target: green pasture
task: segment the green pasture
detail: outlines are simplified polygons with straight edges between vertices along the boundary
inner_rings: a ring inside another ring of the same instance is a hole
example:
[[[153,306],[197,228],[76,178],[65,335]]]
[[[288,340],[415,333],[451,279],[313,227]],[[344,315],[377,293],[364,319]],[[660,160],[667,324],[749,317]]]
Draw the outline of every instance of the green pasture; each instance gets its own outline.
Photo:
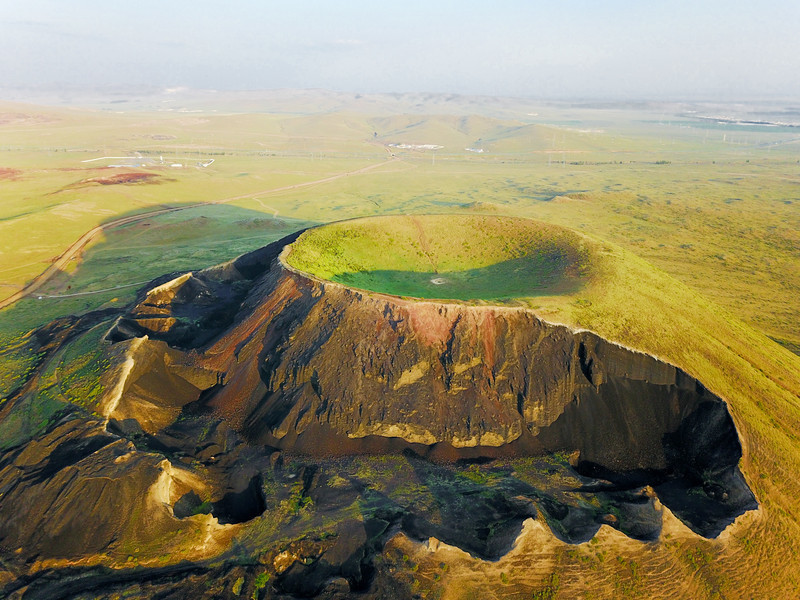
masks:
[[[73,267],[58,274],[37,292],[0,312],[0,345],[11,344],[23,337],[27,331],[60,316],[83,313],[90,310],[123,306],[133,300],[137,290],[150,280],[166,273],[196,270],[227,260],[272,242],[313,223],[291,219],[276,218],[271,215],[227,205],[211,205],[163,215],[115,229],[107,233],[103,241],[91,245]]]

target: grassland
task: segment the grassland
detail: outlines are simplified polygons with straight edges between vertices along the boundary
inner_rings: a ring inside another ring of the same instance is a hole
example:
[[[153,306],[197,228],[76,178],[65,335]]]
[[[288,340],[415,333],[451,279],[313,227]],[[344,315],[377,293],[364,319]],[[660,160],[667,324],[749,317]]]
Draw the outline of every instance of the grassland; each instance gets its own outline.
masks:
[[[675,527],[657,548],[620,540],[606,532],[593,545],[570,550],[549,539],[535,589],[552,597],[663,597],[668,582],[682,581],[685,598],[783,597],[800,586],[798,498],[800,494],[800,359],[786,349],[800,351],[800,139],[796,131],[704,123],[656,112],[601,110],[543,105],[505,112],[503,118],[416,114],[379,116],[349,112],[304,114],[109,112],[2,105],[0,121],[0,288],[7,296],[41,272],[85,231],[123,216],[226,199],[231,201],[152,216],[122,227],[111,227],[34,296],[0,312],[0,400],[28,377],[37,357],[25,352],[30,330],[56,317],[129,303],[140,283],[165,272],[202,268],[258,247],[307,225],[374,215],[457,214],[526,217],[578,230],[601,245],[592,280],[568,296],[541,296],[529,302],[544,318],[594,330],[605,337],[655,354],[681,366],[727,400],[745,446],[742,468],[762,507],[743,517],[717,541],[698,540]],[[425,296],[434,274],[482,269],[498,264],[502,253],[465,266],[458,245],[436,250],[452,258],[431,265],[412,220],[405,218],[394,234],[408,252],[380,258],[348,249],[348,260],[364,260],[360,265],[324,265],[331,279],[350,272],[352,284],[369,288],[379,259],[396,261],[377,270],[418,273],[421,280],[387,281],[392,291]],[[531,569],[530,554],[491,564],[460,557],[446,575],[452,597],[487,594],[478,574],[488,573],[486,581],[509,586]],[[2,425],[1,440],[30,435],[65,407],[62,401],[41,394]],[[85,363],[75,362],[75,390],[84,389],[88,400],[100,365],[88,351]],[[89,180],[124,172],[153,174],[145,183],[102,185]],[[135,167],[116,169],[80,161],[106,156],[136,156],[143,160]],[[444,145],[437,153],[387,148],[388,143]],[[420,573],[438,569],[438,559],[420,558]],[[498,272],[481,280],[493,290],[506,276]],[[451,232],[426,235],[429,245],[451,236]],[[88,336],[77,341],[88,348],[97,341]],[[483,147],[482,154],[465,151],[464,147]]]
[[[317,223],[375,214],[457,212],[525,216],[572,227],[623,246],[695,288],[788,347],[800,348],[800,275],[796,268],[800,226],[800,147],[796,131],[687,121],[664,113],[535,106],[536,117],[518,107],[504,108],[505,120],[481,116],[426,116],[413,107],[414,115],[324,114],[221,114],[210,109],[195,113],[97,111],[2,105],[0,157],[0,288],[8,296],[42,271],[86,230],[117,218],[158,208],[237,198],[229,205],[274,217]],[[84,182],[128,170],[156,175],[149,183],[106,185]],[[210,222],[223,212],[208,208],[162,217],[166,223],[204,217]],[[139,154],[145,167],[107,169],[121,160],[81,162],[105,156],[133,156]],[[42,293],[53,294],[96,290],[64,277]],[[386,148],[386,143],[433,143],[445,146],[434,153]],[[374,170],[305,188],[284,189],[291,185],[320,180],[373,165]],[[186,246],[204,247],[203,229],[186,228],[179,236]],[[228,239],[245,248],[241,233],[224,218]],[[124,231],[104,231],[109,245],[101,238],[94,243],[109,249]],[[133,244],[147,254],[155,241],[145,236]],[[124,269],[107,287],[133,283]],[[484,155],[464,151],[464,147],[484,147]],[[194,165],[213,158],[216,162],[204,168]],[[78,260],[64,268],[75,273]],[[168,234],[158,245],[171,246]],[[209,247],[208,262],[216,261]]]
[[[330,113],[296,114],[221,113],[208,109],[197,112],[109,112],[3,104],[0,109],[0,288],[7,297],[40,273],[86,231],[125,216],[134,216],[165,207],[194,207],[153,216],[121,227],[109,226],[39,291],[0,313],[0,340],[4,349],[3,381],[21,379],[32,361],[14,350],[29,330],[57,316],[130,302],[139,283],[166,272],[201,268],[270,242],[305,225],[373,215],[437,213],[522,216],[562,225],[618,245],[657,266],[791,350],[800,351],[800,173],[800,141],[795,129],[741,127],[673,118],[663,112],[625,111],[546,106],[503,106],[504,119],[471,115],[424,115],[418,106],[407,106],[409,114]],[[95,180],[127,173],[152,175],[138,183],[98,184]],[[413,296],[429,294],[430,271],[400,291]],[[445,146],[434,153],[387,147],[389,143],[432,143]],[[130,168],[108,168],[122,159],[94,160],[105,156],[132,156]],[[556,317],[569,310],[546,301],[538,305]],[[362,274],[347,282],[371,287]],[[466,289],[452,297],[483,294]],[[467,152],[465,147],[482,147],[486,153]]]
[[[224,205],[200,207],[154,217],[120,228],[108,228],[40,292],[43,301],[24,300],[0,315],[5,346],[48,318],[131,299],[136,284],[164,271],[197,268],[262,245],[298,225],[380,214],[439,212],[523,216],[566,226],[617,244],[656,265],[789,348],[800,351],[800,271],[797,267],[800,244],[800,144],[796,130],[748,127],[687,120],[659,111],[596,110],[561,106],[502,105],[503,119],[463,114],[428,116],[417,106],[406,106],[409,114],[315,113],[311,98],[304,99],[308,114],[220,113],[208,108],[194,112],[113,112],[3,104],[0,108],[0,292],[7,297],[41,272],[85,231],[126,215],[235,198]],[[91,180],[127,172],[153,175],[142,183],[102,185]],[[433,143],[445,146],[435,153],[387,148],[387,143]],[[108,169],[123,160],[92,160],[105,156],[139,156],[128,169]],[[371,171],[329,179],[370,165]],[[325,183],[293,189],[289,186],[328,179]],[[465,147],[483,147],[485,154],[466,152]],[[92,295],[49,298],[88,292]],[[214,159],[206,168],[195,165]]]

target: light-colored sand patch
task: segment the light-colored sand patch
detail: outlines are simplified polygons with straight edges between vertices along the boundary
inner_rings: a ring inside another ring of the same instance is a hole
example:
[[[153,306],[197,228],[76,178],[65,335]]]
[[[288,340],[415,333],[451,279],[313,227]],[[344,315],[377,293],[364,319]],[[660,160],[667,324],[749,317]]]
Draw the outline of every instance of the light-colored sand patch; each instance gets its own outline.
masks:
[[[404,386],[412,384],[424,376],[428,371],[430,366],[428,362],[422,361],[413,366],[412,368],[403,372],[395,385],[393,389],[396,390]]]
[[[433,433],[421,426],[410,423],[390,424],[375,423],[369,425],[361,424],[356,431],[347,434],[350,439],[356,439],[369,436],[378,436],[390,438],[400,438],[410,443],[417,443],[426,445],[430,445],[439,441]]]
[[[119,368],[119,372],[116,376],[117,381],[111,393],[104,397],[98,405],[98,412],[105,417],[107,422],[110,416],[117,408],[128,383],[128,379],[135,365],[134,355],[138,349],[148,338],[145,336],[141,338],[135,338],[129,343],[129,347],[125,353],[125,360]]]

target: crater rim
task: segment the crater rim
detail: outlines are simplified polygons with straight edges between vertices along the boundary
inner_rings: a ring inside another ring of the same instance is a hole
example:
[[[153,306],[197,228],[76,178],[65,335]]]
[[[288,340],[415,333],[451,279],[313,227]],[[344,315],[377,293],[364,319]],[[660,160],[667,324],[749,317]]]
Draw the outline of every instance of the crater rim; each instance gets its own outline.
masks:
[[[574,297],[591,283],[598,271],[598,242],[574,229],[531,218],[500,215],[465,215],[457,213],[427,213],[408,215],[378,215],[333,221],[308,228],[283,248],[277,259],[282,267],[298,275],[323,284],[336,284],[357,292],[387,296],[395,299],[450,304],[529,308],[528,300],[545,297]],[[446,225],[465,252],[439,256],[443,240],[423,240],[422,236],[442,229]],[[395,242],[391,232],[401,237],[395,249],[410,240],[419,242],[418,246],[398,257],[381,251],[380,236],[388,236],[390,244]],[[347,242],[364,237],[372,255],[380,255],[373,264],[365,264],[363,256],[353,258],[346,252],[354,250]],[[479,244],[490,245],[488,257],[477,248],[470,255],[470,241],[462,235],[477,229]],[[412,269],[376,269],[410,260]],[[324,251],[315,246],[333,239],[337,245]],[[467,253],[477,262],[462,264],[457,262]],[[381,227],[385,222],[400,227],[400,232]],[[520,238],[504,238],[507,231],[524,235]],[[421,238],[408,237],[409,230],[418,230]],[[464,267],[460,270],[453,269],[454,264]]]

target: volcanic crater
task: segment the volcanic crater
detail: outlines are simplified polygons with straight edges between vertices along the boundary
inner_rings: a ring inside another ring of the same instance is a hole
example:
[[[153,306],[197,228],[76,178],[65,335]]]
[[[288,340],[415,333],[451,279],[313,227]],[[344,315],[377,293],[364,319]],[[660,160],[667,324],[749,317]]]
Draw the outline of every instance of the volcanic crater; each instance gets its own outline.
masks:
[[[725,402],[684,371],[648,355],[608,342],[595,334],[545,322],[527,308],[485,303],[489,300],[571,292],[592,279],[592,244],[574,232],[524,219],[443,216],[364,218],[317,228],[218,268],[179,277],[152,289],[111,334],[113,339],[147,336],[191,354],[193,367],[216,373],[213,385],[197,395],[202,406],[225,420],[250,443],[315,456],[408,452],[439,462],[567,453],[578,473],[598,477],[624,487],[650,485],[658,489],[676,514],[702,535],[714,536],[755,501],[737,467],[742,448]],[[434,299],[448,293],[456,302],[400,297],[429,290]],[[431,273],[459,282],[448,288],[431,282]],[[704,494],[682,494],[699,487]]]
[[[597,243],[573,231],[529,220],[498,217],[437,215],[369,218],[336,223],[300,232],[224,264],[197,272],[164,276],[142,290],[133,306],[117,318],[105,338],[111,365],[97,413],[105,419],[105,431],[95,419],[70,429],[70,442],[52,446],[31,468],[27,494],[49,476],[45,497],[81,485],[80,477],[55,483],[54,474],[101,452],[143,467],[140,485],[157,489],[170,521],[210,517],[209,540],[217,529],[257,523],[278,506],[290,506],[289,516],[308,509],[337,523],[333,540],[321,537],[309,554],[276,568],[275,589],[297,595],[314,595],[333,577],[344,577],[353,590],[369,586],[373,556],[398,529],[414,539],[436,538],[482,558],[495,559],[510,551],[527,518],[543,519],[556,536],[571,543],[587,541],[605,523],[636,539],[658,540],[669,512],[699,536],[715,537],[756,502],[738,467],[743,449],[725,401],[681,368],[587,332],[548,322],[525,305],[533,297],[573,295],[600,278]],[[41,535],[18,524],[0,526],[0,539],[47,555]],[[120,527],[105,526],[92,539],[99,552],[120,536]],[[127,474],[121,494],[135,494],[137,476]],[[113,500],[104,488],[95,499],[95,512]],[[299,521],[286,517],[284,534],[297,530]],[[146,456],[161,456],[161,467]]]

